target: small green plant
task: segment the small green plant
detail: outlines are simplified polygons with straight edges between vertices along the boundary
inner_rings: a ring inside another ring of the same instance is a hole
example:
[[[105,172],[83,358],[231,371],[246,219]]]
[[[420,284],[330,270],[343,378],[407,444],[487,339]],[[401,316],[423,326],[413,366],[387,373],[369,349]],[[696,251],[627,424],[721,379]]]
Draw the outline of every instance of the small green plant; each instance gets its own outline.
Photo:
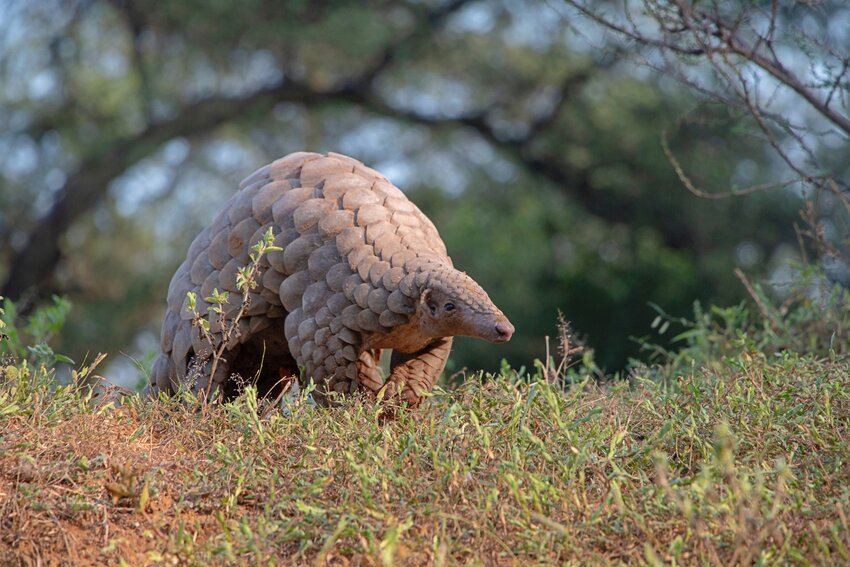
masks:
[[[27,360],[32,364],[53,367],[57,362],[75,364],[69,357],[55,352],[50,342],[61,330],[71,309],[71,303],[65,298],[53,295],[51,303],[39,307],[22,323],[17,307],[11,300],[0,297],[3,302],[0,311],[0,357],[4,357],[13,362]]]
[[[209,363],[209,380],[205,393],[205,399],[210,399],[213,378],[225,352],[239,336],[239,322],[250,305],[251,291],[257,287],[257,279],[261,269],[260,260],[266,253],[283,250],[273,244],[275,236],[270,226],[261,239],[252,246],[249,263],[238,270],[236,280],[237,288],[241,294],[237,304],[231,303],[231,293],[226,291],[213,290],[212,295],[203,299],[208,305],[207,314],[203,315],[198,311],[197,294],[191,291],[187,293],[187,309],[193,316],[193,324],[198,330],[209,349],[205,352],[196,352],[195,369],[197,374]],[[236,307],[235,313],[228,315]]]

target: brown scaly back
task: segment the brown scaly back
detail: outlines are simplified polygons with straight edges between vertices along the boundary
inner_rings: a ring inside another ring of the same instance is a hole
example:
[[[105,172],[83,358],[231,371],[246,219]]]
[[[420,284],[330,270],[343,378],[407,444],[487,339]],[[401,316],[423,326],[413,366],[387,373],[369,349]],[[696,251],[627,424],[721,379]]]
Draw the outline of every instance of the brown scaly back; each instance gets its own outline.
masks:
[[[443,325],[439,331],[502,340],[484,327],[507,321],[473,279],[453,269],[444,244],[432,222],[405,195],[378,172],[347,156],[301,152],[279,159],[248,176],[218,216],[195,239],[169,287],[166,314],[161,333],[161,353],[152,370],[151,389],[169,391],[184,383],[198,390],[210,384],[232,392],[234,372],[246,379],[258,374],[260,390],[269,390],[282,372],[297,375],[300,369],[317,383],[318,402],[325,402],[329,393],[378,392],[385,383],[376,365],[382,347],[408,353],[423,351],[395,367],[390,376],[405,374],[422,384],[433,383],[443,366],[429,363],[449,356],[446,343],[437,351],[424,354],[439,336],[422,331],[422,321],[434,321],[434,315],[422,312],[423,289],[429,298],[454,293],[469,321],[453,316],[454,327]],[[214,346],[207,343],[195,327],[185,299],[188,291],[198,293],[198,312],[205,313],[208,305],[201,300],[217,289],[231,292],[225,311],[232,320],[241,305],[235,276],[249,261],[250,248],[270,228],[275,236],[273,243],[283,249],[260,260],[259,286],[250,295],[250,303],[213,376],[208,376],[212,365],[203,363],[206,354],[221,342],[221,329],[211,320]]]

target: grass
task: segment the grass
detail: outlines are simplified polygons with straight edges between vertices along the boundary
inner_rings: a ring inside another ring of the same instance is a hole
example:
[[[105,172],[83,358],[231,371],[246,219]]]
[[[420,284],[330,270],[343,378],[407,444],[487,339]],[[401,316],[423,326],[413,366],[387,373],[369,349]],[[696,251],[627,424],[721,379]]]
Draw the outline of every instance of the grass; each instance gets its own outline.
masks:
[[[629,380],[601,384],[585,378],[561,389],[541,378],[508,371],[486,380],[472,379],[453,391],[438,391],[425,407],[382,425],[372,404],[355,399],[331,410],[296,402],[289,416],[267,409],[251,390],[230,404],[203,405],[184,399],[96,401],[86,389],[54,386],[47,371],[13,366],[0,389],[0,565],[68,560],[99,564],[302,564],[306,565],[599,564],[850,564],[850,364],[846,358],[744,350],[711,366],[664,381],[645,379],[639,372]]]

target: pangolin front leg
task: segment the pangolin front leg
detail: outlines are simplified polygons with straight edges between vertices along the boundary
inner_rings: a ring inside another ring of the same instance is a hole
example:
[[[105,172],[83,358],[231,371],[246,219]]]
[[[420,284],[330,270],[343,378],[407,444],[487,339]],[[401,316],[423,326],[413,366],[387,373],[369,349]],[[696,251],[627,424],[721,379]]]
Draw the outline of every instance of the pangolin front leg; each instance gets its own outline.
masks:
[[[371,393],[376,394],[383,387],[384,381],[378,366],[380,362],[382,349],[369,349],[361,352],[356,364],[358,380],[361,386]]]
[[[415,407],[419,405],[426,394],[430,392],[445,367],[452,345],[452,337],[438,338],[419,351],[408,353],[394,351],[391,360],[391,368],[390,375],[384,388],[384,398],[388,400],[396,398],[400,401],[407,402],[410,407]]]

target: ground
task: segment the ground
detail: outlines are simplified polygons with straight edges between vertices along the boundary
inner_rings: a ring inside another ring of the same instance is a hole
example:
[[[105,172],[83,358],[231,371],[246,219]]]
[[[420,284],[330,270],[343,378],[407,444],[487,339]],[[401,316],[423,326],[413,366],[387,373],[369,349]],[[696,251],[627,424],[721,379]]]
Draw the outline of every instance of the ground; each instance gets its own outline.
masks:
[[[532,375],[507,369],[497,376],[471,377],[458,389],[437,392],[423,408],[383,423],[371,402],[353,400],[330,410],[296,402],[288,416],[248,393],[230,404],[204,405],[190,399],[99,401],[71,388],[52,388],[38,371],[8,373],[0,388],[0,565],[117,564],[509,565],[546,564],[850,564],[850,364],[846,359],[743,351],[736,357],[668,379],[649,379],[651,368],[618,381],[547,381],[543,369]]]

